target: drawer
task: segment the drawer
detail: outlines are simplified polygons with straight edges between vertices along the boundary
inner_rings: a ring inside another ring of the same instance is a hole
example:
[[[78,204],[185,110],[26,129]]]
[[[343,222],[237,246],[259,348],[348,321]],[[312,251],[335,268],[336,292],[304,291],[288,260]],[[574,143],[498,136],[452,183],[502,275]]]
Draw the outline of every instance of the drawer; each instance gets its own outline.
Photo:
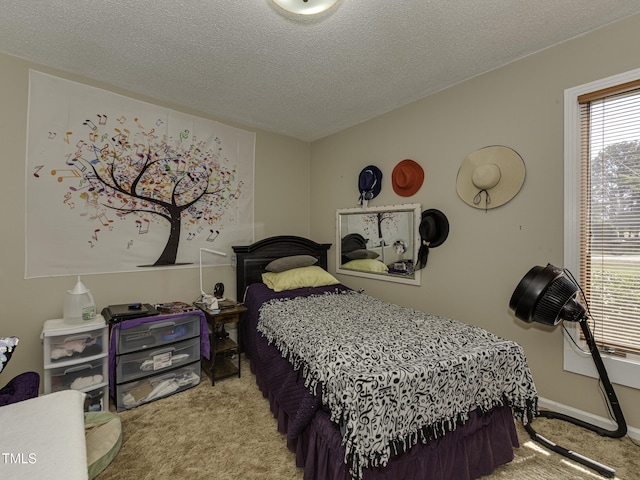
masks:
[[[153,348],[199,336],[200,334],[200,315],[188,315],[164,321],[160,318],[156,321],[144,323],[131,328],[119,328],[116,330],[117,340],[117,351],[119,355],[136,351]]]
[[[45,366],[55,366],[55,365],[69,362],[74,363],[104,354],[108,354],[108,328],[102,327],[79,333],[72,333],[48,336],[44,336],[44,358]]]
[[[200,380],[200,360],[192,364],[143,379],[116,386],[116,400],[117,410],[121,411],[133,408],[138,406],[185,390],[199,384]]]
[[[124,355],[119,355],[116,359],[116,378],[118,383],[124,383],[161,372],[172,368],[188,364],[200,359],[200,336],[191,339],[156,348],[145,350]]]
[[[85,392],[85,396],[84,409],[85,412],[108,411],[109,410],[108,395],[108,385]]]
[[[45,381],[51,383],[45,386],[45,392],[49,393],[63,390],[72,389],[86,392],[108,383],[108,356],[101,359],[69,365],[48,370],[45,371]]]

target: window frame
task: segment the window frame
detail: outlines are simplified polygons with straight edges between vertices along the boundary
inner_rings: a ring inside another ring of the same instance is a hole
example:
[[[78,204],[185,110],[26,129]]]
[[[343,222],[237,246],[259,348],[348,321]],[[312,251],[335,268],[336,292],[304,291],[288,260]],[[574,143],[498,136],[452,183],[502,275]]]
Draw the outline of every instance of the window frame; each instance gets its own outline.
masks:
[[[581,182],[580,107],[578,100],[579,96],[623,84],[640,79],[640,68],[567,89],[564,93],[564,242],[564,265],[576,278],[580,278],[580,228]],[[581,345],[579,325],[566,322],[564,325],[569,336],[564,335],[563,358],[564,370],[598,379],[598,373],[588,352],[581,351],[574,343]],[[628,355],[624,358],[601,352],[602,357],[611,381],[615,383],[640,390],[640,355]]]

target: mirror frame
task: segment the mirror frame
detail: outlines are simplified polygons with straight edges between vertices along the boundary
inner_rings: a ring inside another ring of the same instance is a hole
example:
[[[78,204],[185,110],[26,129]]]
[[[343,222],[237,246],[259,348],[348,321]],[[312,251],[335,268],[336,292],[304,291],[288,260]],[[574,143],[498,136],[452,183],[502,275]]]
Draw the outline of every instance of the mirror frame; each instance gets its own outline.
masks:
[[[342,254],[341,247],[342,243],[341,218],[342,215],[364,214],[371,214],[383,212],[393,212],[404,211],[413,213],[413,258],[415,263],[418,256],[420,241],[419,228],[421,217],[421,204],[401,204],[401,205],[367,207],[340,209],[336,210],[336,273],[341,274],[368,278],[392,282],[414,285],[421,285],[421,270],[414,270],[414,277],[409,277],[387,273],[368,272],[342,268]]]

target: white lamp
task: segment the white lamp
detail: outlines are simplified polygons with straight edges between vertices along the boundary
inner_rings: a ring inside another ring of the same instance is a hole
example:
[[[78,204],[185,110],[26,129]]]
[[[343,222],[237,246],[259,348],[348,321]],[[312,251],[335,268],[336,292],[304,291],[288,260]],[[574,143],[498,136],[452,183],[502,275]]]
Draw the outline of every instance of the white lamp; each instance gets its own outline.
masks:
[[[310,15],[322,13],[332,7],[338,0],[272,0],[275,4],[287,11],[295,14]]]
[[[218,310],[218,301],[215,296],[206,294],[203,288],[202,265],[202,253],[205,252],[226,257],[227,255],[226,253],[213,250],[205,248],[199,248],[199,263],[200,285],[201,294],[200,303],[203,303],[208,310]]]

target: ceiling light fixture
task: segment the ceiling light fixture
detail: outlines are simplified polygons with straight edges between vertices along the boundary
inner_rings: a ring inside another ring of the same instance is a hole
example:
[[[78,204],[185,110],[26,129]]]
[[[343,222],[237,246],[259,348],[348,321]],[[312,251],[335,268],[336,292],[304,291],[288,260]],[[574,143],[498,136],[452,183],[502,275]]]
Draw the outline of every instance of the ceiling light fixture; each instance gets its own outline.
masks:
[[[312,15],[324,12],[332,7],[339,0],[272,0],[275,4],[287,11],[295,14],[306,15]]]

